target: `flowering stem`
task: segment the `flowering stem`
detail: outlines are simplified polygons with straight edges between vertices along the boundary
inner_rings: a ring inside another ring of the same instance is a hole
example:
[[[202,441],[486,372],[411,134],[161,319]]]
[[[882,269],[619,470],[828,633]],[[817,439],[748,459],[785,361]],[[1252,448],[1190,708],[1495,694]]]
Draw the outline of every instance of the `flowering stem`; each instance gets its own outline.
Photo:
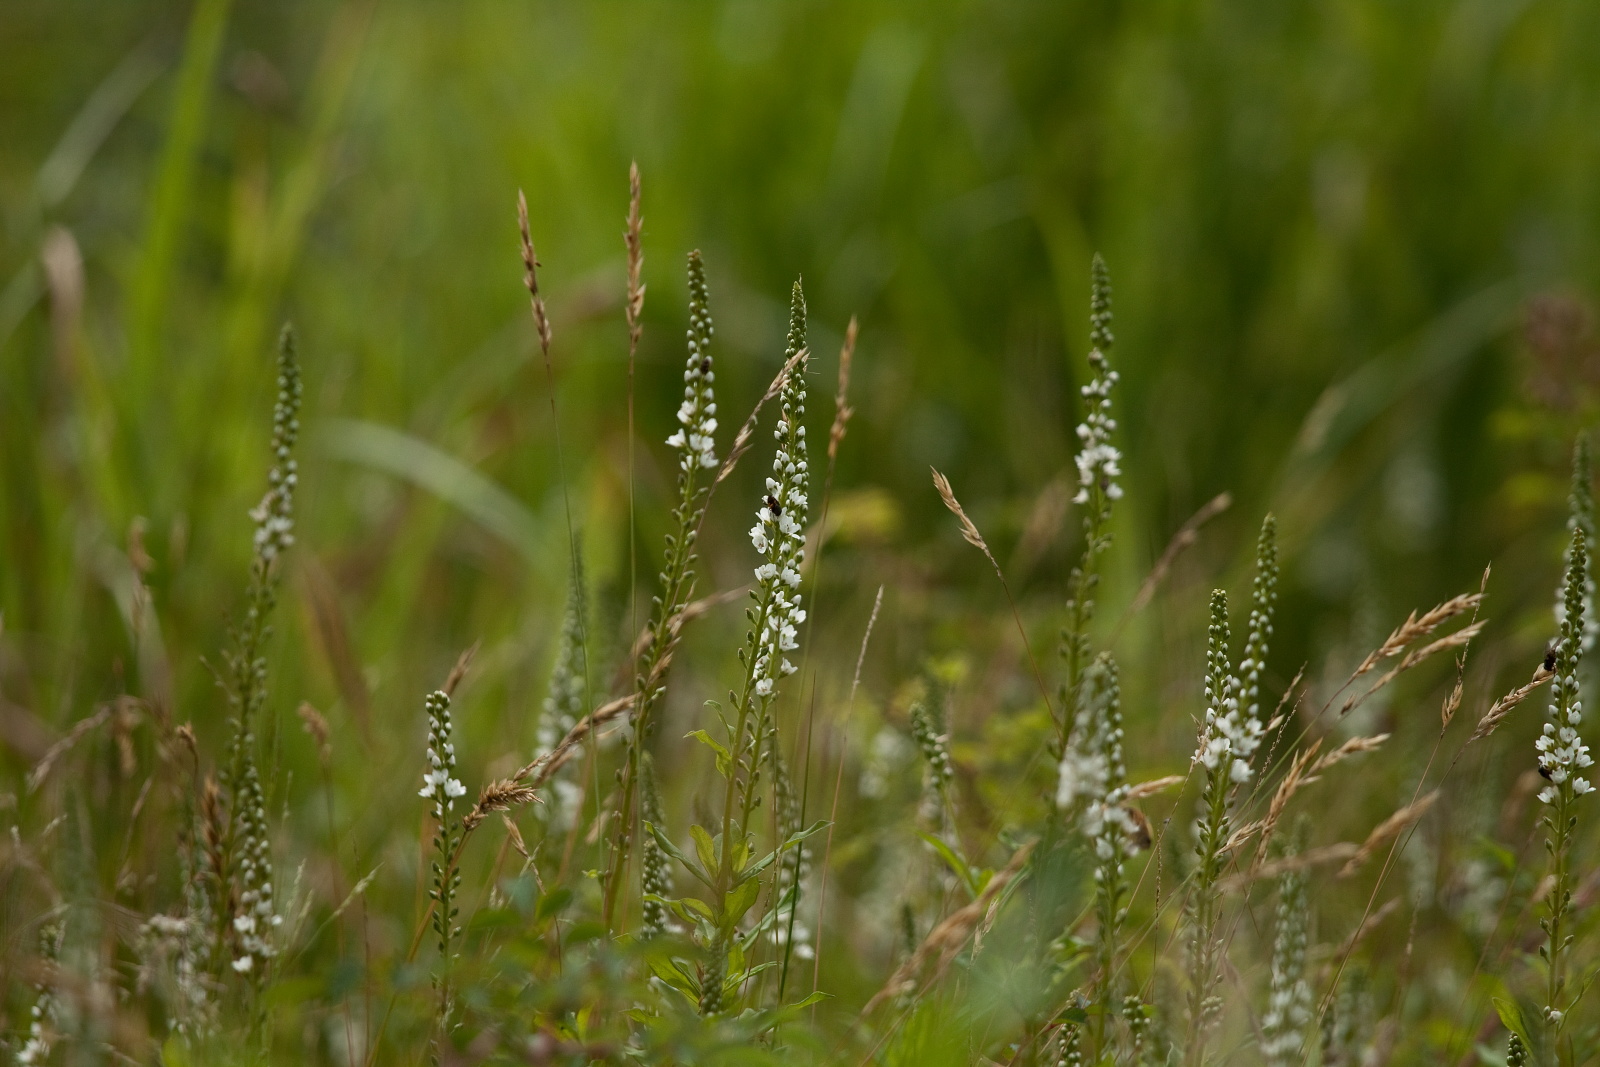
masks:
[[[1199,863],[1192,892],[1190,922],[1193,939],[1189,947],[1189,1011],[1184,1063],[1189,1067],[1197,1067],[1204,1062],[1212,995],[1218,975],[1220,945],[1216,931],[1220,910],[1217,884],[1223,868],[1230,825],[1228,806],[1233,787],[1250,776],[1248,759],[1259,743],[1259,722],[1240,712],[1240,683],[1229,666],[1228,647],[1230,638],[1226,592],[1219,589],[1212,592],[1205,691],[1207,705],[1196,760],[1205,767],[1205,784],[1196,847]]]
[[[1570,859],[1572,834],[1577,822],[1573,808],[1577,798],[1594,790],[1590,782],[1576,773],[1594,762],[1578,731],[1583,716],[1577,677],[1586,618],[1588,555],[1587,537],[1581,526],[1574,524],[1564,585],[1563,607],[1549,720],[1536,744],[1541,775],[1551,782],[1539,793],[1539,800],[1551,808],[1545,819],[1553,885],[1547,900],[1547,916],[1540,921],[1548,940],[1541,950],[1547,966],[1545,1019],[1554,1044],[1564,1021],[1565,954],[1573,939],[1566,925],[1572,902]]]
[[[684,399],[676,415],[681,428],[666,442],[679,451],[678,501],[674,510],[675,532],[667,536],[666,557],[660,577],[661,591],[655,599],[649,643],[636,675],[634,728],[628,747],[618,811],[621,825],[606,876],[604,919],[611,924],[635,825],[641,753],[654,725],[650,714],[664,689],[662,673],[678,640],[676,617],[694,592],[695,542],[706,502],[707,489],[700,484],[700,472],[715,468],[714,435],[717,427],[713,361],[709,349],[714,330],[709,310],[709,298],[700,251],[691,251],[688,261],[690,300]]]
[[[1074,502],[1085,507],[1084,523],[1085,541],[1081,560],[1069,578],[1068,622],[1063,634],[1063,656],[1066,662],[1066,678],[1061,691],[1062,717],[1058,725],[1058,756],[1064,755],[1080,705],[1082,680],[1090,658],[1089,626],[1094,612],[1093,592],[1098,582],[1098,559],[1110,542],[1108,527],[1112,501],[1120,498],[1123,492],[1114,479],[1120,475],[1120,452],[1109,442],[1117,423],[1111,416],[1110,393],[1119,375],[1109,367],[1107,356],[1113,345],[1110,279],[1105,263],[1098,254],[1092,260],[1090,382],[1080,389],[1088,411],[1076,430],[1081,445],[1075,459],[1079,486]]]
[[[454,813],[455,800],[465,795],[465,787],[455,776],[456,765],[449,695],[437,690],[426,699],[425,706],[429,722],[428,766],[419,796],[434,802],[431,813],[436,825],[430,897],[434,903],[432,925],[439,938],[440,964],[436,980],[439,994],[435,1039],[435,1056],[444,1042],[452,1009],[450,979],[452,943],[459,929],[456,925],[455,893],[461,883],[457,860],[465,834],[462,822]]]

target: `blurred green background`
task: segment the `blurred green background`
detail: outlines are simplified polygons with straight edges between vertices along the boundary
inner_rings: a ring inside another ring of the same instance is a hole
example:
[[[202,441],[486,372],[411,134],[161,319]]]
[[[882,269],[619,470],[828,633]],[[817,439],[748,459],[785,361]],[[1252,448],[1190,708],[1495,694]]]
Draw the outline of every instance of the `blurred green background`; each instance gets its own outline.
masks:
[[[638,373],[637,571],[654,574],[672,481],[665,451],[682,358],[685,253],[698,246],[709,262],[724,427],[737,422],[778,366],[789,282],[804,277],[812,315],[814,436],[826,429],[839,343],[850,316],[861,319],[852,426],[840,462],[818,603],[818,660],[846,679],[874,588],[884,583],[888,613],[866,687],[885,696],[928,657],[1010,642],[1002,596],[927,484],[929,464],[944,470],[991,541],[1048,650],[1079,521],[1062,508],[1086,344],[1089,255],[1103,252],[1115,281],[1125,487],[1106,602],[1120,604],[1180,523],[1217,492],[1235,496],[1128,641],[1181,651],[1129,681],[1132,722],[1162,720],[1180,750],[1194,709],[1205,586],[1225,577],[1239,596],[1260,513],[1280,512],[1287,561],[1281,675],[1382,636],[1410,608],[1473,587],[1494,557],[1496,608],[1531,657],[1551,626],[1571,435],[1594,410],[1600,363],[1592,306],[1600,279],[1600,7],[1588,0],[1012,2],[773,0],[613,3],[187,3],[9,0],[0,11],[0,511],[0,758],[19,771],[98,701],[135,691],[196,722],[205,750],[221,748],[225,708],[206,670],[241,602],[251,508],[262,490],[276,329],[296,323],[307,381],[299,540],[274,653],[278,721],[303,698],[330,713],[351,792],[377,763],[396,770],[389,792],[353,799],[370,841],[420,758],[420,698],[474,640],[485,648],[461,724],[471,767],[526,751],[558,628],[568,563],[553,421],[516,255],[515,192],[525,189],[555,326],[554,368],[566,475],[598,595],[597,665],[624,640],[629,566],[623,225],[630,159],[643,171],[647,297]],[[760,453],[713,504],[701,592],[742,582]],[[724,671],[736,616],[691,639],[690,660]],[[285,724],[285,760],[311,774],[310,742]],[[687,720],[717,685],[697,680],[673,696]]]

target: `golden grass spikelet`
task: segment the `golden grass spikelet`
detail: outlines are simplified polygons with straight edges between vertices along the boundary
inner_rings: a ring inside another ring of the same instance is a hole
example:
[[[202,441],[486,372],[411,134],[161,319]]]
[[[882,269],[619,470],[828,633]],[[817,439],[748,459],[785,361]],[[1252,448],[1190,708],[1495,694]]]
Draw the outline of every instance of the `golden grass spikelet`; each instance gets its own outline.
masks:
[[[646,288],[641,279],[643,257],[642,252],[641,180],[637,161],[630,163],[629,178],[630,196],[629,209],[624,237],[627,254],[627,291],[626,314],[629,331],[630,349],[636,351],[642,334],[642,311]]]
[[[955,496],[947,477],[936,469],[930,467],[934,484],[945,506],[959,520],[963,537],[970,544],[979,549],[994,563],[994,559],[984,539]]]
[[[1246,873],[1237,873],[1222,880],[1220,884],[1224,891],[1232,892],[1243,888],[1254,881],[1272,879],[1286,873],[1348,860],[1358,852],[1360,846],[1352,842],[1339,842],[1307,850],[1301,853],[1265,862]]]
[[[319,757],[325,761],[331,753],[330,736],[330,727],[325,717],[313,705],[303,700],[297,709],[297,713],[307,734],[311,736],[318,746]]]
[[[1280,821],[1289,801],[1298,790],[1318,780],[1311,769],[1323,742],[1319,739],[1296,755],[1274,794],[1265,817],[1259,824],[1261,839],[1257,854],[1255,869],[1259,868],[1265,852],[1265,846]],[[1252,827],[1244,827],[1233,836],[1238,839]],[[1236,842],[1230,840],[1230,847]]]
[[[1355,737],[1348,740],[1337,749],[1323,757],[1312,767],[1310,773],[1316,775],[1352,756],[1376,750],[1392,736],[1388,732],[1378,735]]]
[[[1186,780],[1183,776],[1171,775],[1135,784],[1129,787],[1127,795],[1127,800],[1137,800],[1158,794],[1176,785],[1182,784]]]
[[[1468,611],[1476,612],[1483,598],[1482,593],[1460,595],[1432,609],[1419,619],[1413,611],[1406,622],[1396,629],[1382,645],[1367,656],[1346,682],[1346,687],[1369,672],[1381,661],[1405,654],[1400,663],[1383,674],[1365,690],[1347,697],[1338,714],[1341,718],[1404,672],[1442,651],[1466,647],[1488,620],[1475,620],[1463,629],[1437,639],[1424,646],[1405,652],[1408,647],[1430,634],[1444,622]]]
[[[107,722],[112,714],[113,708],[111,704],[101,706],[95,713],[80,720],[62,737],[49,748],[28,774],[26,782],[26,793],[35,793],[51,772],[55,764],[65,755],[89,732]]]
[[[513,849],[525,860],[531,863],[532,858],[521,833],[515,822],[507,814],[501,813],[501,820],[506,829],[509,841]]]
[[[1491,735],[1516,707],[1537,689],[1555,676],[1555,671],[1547,670],[1542,663],[1535,671],[1530,682],[1512,690],[1497,700],[1482,717],[1466,743],[1470,744]]]
[[[1333,958],[1338,959],[1347,959],[1361,940],[1397,910],[1401,903],[1401,897],[1393,897],[1365,918],[1362,922],[1347,938]]]
[[[453,699],[455,695],[456,690],[466,677],[479,650],[479,642],[475,642],[461,652],[447,677],[442,689],[445,694]]]
[[[521,255],[525,270],[524,284],[530,295],[533,316],[543,352],[547,360],[552,339],[552,330],[543,298],[540,294],[537,271],[541,265],[537,258],[532,239],[527,204],[523,190],[518,190],[518,219],[521,242]]]
[[[1206,503],[1175,532],[1163,552],[1142,583],[1124,614],[1124,618],[1135,615],[1150,603],[1178,557],[1198,540],[1199,531],[1206,524],[1232,506],[1232,495],[1224,491]]]
[[[997,901],[1002,891],[1022,872],[1035,844],[1031,842],[1017,849],[1003,870],[995,874],[975,900],[958,910],[936,926],[912,954],[891,976],[862,1009],[859,1018],[864,1020],[884,1001],[897,997],[907,989],[915,987],[917,977],[929,959],[938,954],[939,960],[929,984],[936,982]]]
[[[1366,657],[1350,677],[1352,681],[1370,672],[1382,660],[1398,656],[1410,645],[1431,633],[1449,619],[1477,609],[1483,598],[1483,593],[1457,595],[1429,610],[1419,618],[1414,609],[1405,622],[1395,629],[1383,643]]]
[[[492,813],[508,811],[515,807],[532,802],[542,802],[533,788],[514,779],[502,779],[490,783],[483,788],[476,803],[463,820],[463,830],[471,831]]]
[[[847,425],[854,413],[854,409],[848,404],[848,390],[858,333],[858,322],[856,317],[852,316],[847,326],[845,337],[840,353],[837,390],[835,397],[835,417],[830,430],[827,452],[830,463],[835,460],[846,433]]]
[[[571,757],[574,752],[594,730],[621,717],[633,708],[636,694],[628,694],[601,705],[576,723],[552,750],[519,769],[511,778],[515,781],[529,781],[533,788],[541,788]],[[662,666],[659,673],[664,674],[666,670]]]
[[[1440,792],[1436,789],[1396,811],[1371,831],[1357,852],[1339,872],[1338,877],[1343,878],[1351,876],[1386,842],[1423,817],[1437,801]]]

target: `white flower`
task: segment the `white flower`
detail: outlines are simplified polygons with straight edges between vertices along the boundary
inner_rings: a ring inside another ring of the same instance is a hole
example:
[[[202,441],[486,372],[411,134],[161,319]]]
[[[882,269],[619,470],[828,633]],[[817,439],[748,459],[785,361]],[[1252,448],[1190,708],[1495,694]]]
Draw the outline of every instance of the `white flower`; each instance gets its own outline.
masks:
[[[683,428],[668,438],[667,444],[681,451],[680,468],[684,473],[714,467],[717,463],[713,436],[718,426],[714,398],[712,362],[708,347],[713,330],[707,306],[703,275],[691,264],[691,301],[684,380],[684,398],[677,412],[677,418]]]
[[[250,972],[253,968],[254,962],[253,957],[249,955],[245,955],[234,959],[231,964],[232,968],[236,973],[243,974]]]
[[[786,378],[780,396],[780,415],[774,435],[777,442],[771,472],[749,536],[754,549],[765,558],[754,568],[761,613],[755,624],[752,670],[754,695],[766,699],[775,695],[777,679],[795,672],[795,667],[782,654],[799,649],[798,629],[807,619],[798,590],[804,554],[804,534],[808,508],[808,488],[805,431],[802,425],[806,390],[802,366]]]

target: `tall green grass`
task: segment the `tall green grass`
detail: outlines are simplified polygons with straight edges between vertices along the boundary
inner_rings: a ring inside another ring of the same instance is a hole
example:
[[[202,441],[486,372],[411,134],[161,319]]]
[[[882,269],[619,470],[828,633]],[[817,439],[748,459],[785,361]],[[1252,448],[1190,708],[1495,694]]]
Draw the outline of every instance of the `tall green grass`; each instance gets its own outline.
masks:
[[[1533,1056],[1584,1062],[1587,998],[1595,819],[1556,816],[1547,890],[1538,755],[1551,602],[1568,560],[1566,452],[1594,416],[1594,79],[1591,5],[1553,0],[1506,12],[1475,4],[1352,5],[1311,13],[1246,2],[1200,8],[803,6],[461,7],[447,24],[423,5],[132,5],[112,13],[22,2],[0,16],[0,673],[0,819],[18,830],[0,852],[0,1029],[24,1048],[36,1004],[56,1062],[265,1054],[295,1062],[377,1062],[474,1047],[687,1060],[752,1048],[796,1058],[1026,1062],[1183,1045],[1197,976],[1220,1004],[1193,1057],[1243,1062],[1293,1041],[1265,1012],[1291,981],[1273,917],[1286,878],[1309,880],[1304,972],[1316,1018],[1300,1036],[1314,1063],[1503,1057],[1508,1024]],[[694,936],[691,826],[721,826],[709,700],[742,687],[740,591],[758,565],[745,534],[771,459],[768,421],[696,530],[693,593],[653,579],[682,520],[672,435],[696,301],[717,297],[718,454],[784,361],[786,296],[796,273],[806,280],[812,435],[823,432],[847,320],[862,321],[849,433],[813,481],[801,648],[747,768],[751,853],[766,930]],[[296,540],[275,577],[278,609],[245,658],[271,671],[252,746],[258,788],[229,772],[239,633],[252,623],[250,512],[270,461],[273,330],[286,313],[302,327],[305,389]],[[1283,561],[1272,643],[1259,655],[1253,618],[1235,607],[1217,681],[1266,730],[1249,782],[1219,781],[1215,919],[1196,924],[1192,848],[1209,590],[1245,594],[1256,522],[1276,514]],[[423,694],[450,688],[463,799],[458,935],[443,968],[430,928]],[[236,972],[232,904],[205,903],[207,827],[224,873],[241,869],[230,823],[242,793],[276,918],[282,950]],[[1096,344],[1114,361],[1120,499],[1084,540],[1075,457]],[[1125,781],[1059,809],[1060,765],[1080,721],[1085,752],[1111,752],[1077,703],[1093,673],[1095,715],[1120,716]],[[516,187],[527,186],[554,342],[547,380],[510,263]],[[680,1012],[659,987],[768,965],[725,999],[756,1014]],[[1083,322],[1095,247],[1117,268],[1117,345]],[[994,565],[969,550],[924,481],[929,463],[947,473]],[[1412,609],[1457,605],[1338,691]],[[686,612],[670,678],[629,657]],[[1296,869],[1273,848],[1299,809],[1316,814]],[[1210,978],[1182,962],[1197,924],[1223,946]],[[1562,700],[1576,699],[1594,663],[1558,650]],[[604,728],[522,775],[592,708]],[[624,220],[632,155],[646,180],[648,226]],[[626,737],[642,674],[655,726]],[[701,284],[676,271],[691,246],[706,250]],[[1452,601],[1495,560],[1483,602]],[[1184,521],[1226,489],[1234,506]]]

